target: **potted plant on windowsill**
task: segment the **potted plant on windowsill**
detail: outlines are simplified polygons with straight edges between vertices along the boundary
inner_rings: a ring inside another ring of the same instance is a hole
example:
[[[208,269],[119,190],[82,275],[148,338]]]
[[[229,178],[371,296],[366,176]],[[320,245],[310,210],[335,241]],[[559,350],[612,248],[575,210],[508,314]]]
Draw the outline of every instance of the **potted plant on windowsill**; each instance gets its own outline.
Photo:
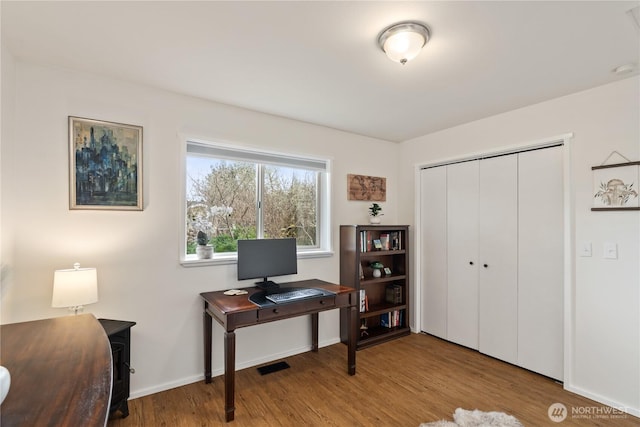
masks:
[[[196,254],[198,259],[211,259],[213,255],[213,246],[208,244],[209,238],[207,234],[200,230],[197,234],[197,241],[198,245],[196,248]]]
[[[382,208],[379,204],[375,203],[374,203],[367,209],[369,209],[370,223],[373,224],[380,224],[381,220],[380,218],[383,214],[381,213],[382,209]]]

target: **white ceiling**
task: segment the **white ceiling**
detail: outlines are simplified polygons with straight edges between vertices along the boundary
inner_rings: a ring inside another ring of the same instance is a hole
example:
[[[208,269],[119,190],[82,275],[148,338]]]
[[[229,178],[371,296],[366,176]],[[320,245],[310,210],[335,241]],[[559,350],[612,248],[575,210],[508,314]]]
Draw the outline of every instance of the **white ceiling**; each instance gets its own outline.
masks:
[[[82,70],[157,87],[210,100],[391,141],[403,141],[435,131],[636,75],[638,70],[620,77],[611,71],[617,66],[640,62],[640,32],[627,11],[639,5],[639,1],[491,2],[304,1],[300,2],[143,1],[139,2],[16,2],[2,1],[2,38],[11,52],[22,60]],[[379,32],[390,24],[411,19],[427,24],[433,35],[422,53],[404,67],[387,59],[376,43]]]

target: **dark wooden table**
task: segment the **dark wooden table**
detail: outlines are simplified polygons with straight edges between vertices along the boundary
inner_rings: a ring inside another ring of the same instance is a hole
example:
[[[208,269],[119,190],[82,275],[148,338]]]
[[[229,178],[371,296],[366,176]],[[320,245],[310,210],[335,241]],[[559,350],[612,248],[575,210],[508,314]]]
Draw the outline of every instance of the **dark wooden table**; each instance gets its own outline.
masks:
[[[299,287],[324,289],[333,293],[332,295],[265,307],[261,307],[248,300],[252,295],[263,291],[258,288],[245,288],[249,294],[233,296],[226,295],[221,291],[200,293],[204,303],[203,321],[204,331],[204,369],[205,383],[210,383],[212,374],[212,319],[216,320],[225,330],[224,340],[225,376],[225,418],[227,422],[234,420],[235,368],[235,329],[298,316],[311,315],[312,325],[312,351],[318,351],[318,312],[339,308],[347,310],[349,329],[347,344],[347,370],[349,375],[354,375],[356,368],[356,335],[358,331],[356,310],[357,306],[356,289],[313,279],[280,284],[281,288]]]
[[[1,365],[5,366],[11,374],[11,385],[0,412],[0,423],[2,427],[25,426],[105,426],[107,421],[112,381],[111,350],[108,338],[101,325],[92,314],[83,314],[0,326]]]

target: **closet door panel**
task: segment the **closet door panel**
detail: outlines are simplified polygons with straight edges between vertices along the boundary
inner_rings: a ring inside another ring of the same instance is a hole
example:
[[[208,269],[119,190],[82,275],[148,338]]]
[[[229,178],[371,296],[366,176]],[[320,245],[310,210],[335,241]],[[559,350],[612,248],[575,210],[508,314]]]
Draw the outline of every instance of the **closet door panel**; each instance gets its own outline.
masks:
[[[446,166],[427,169],[421,171],[421,217],[420,221],[421,227],[421,330],[442,338],[447,339],[447,260],[446,256],[447,232],[447,213]]]
[[[518,365],[558,380],[563,380],[563,159],[561,147],[554,147],[519,154],[519,227],[518,308]]]
[[[450,341],[478,350],[478,223],[479,161],[471,161],[447,166],[447,209],[448,213],[447,234],[447,274],[448,278],[447,321],[447,336]]]
[[[480,222],[479,237],[479,348],[481,352],[505,361],[516,364],[517,359],[518,279],[517,270],[518,251],[517,238],[518,229],[517,192],[517,155],[506,155],[480,161],[480,180],[479,213]]]

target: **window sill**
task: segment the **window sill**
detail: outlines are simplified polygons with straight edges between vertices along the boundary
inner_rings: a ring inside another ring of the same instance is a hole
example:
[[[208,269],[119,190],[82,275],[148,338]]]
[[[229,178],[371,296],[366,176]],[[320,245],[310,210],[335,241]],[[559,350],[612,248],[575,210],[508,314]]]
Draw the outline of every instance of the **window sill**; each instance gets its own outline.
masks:
[[[210,259],[197,259],[196,255],[188,255],[180,260],[180,264],[184,267],[190,268],[193,267],[199,267],[220,265],[237,264],[237,257],[236,252],[232,254],[224,255],[214,255],[214,258]],[[297,253],[297,259],[306,259],[330,257],[334,255],[334,252],[330,250],[317,250],[301,251]]]
[[[235,253],[232,255],[214,255],[214,258],[210,259],[199,259],[194,255],[188,255],[180,260],[180,264],[184,267],[196,267],[218,265],[236,264],[237,260]]]

